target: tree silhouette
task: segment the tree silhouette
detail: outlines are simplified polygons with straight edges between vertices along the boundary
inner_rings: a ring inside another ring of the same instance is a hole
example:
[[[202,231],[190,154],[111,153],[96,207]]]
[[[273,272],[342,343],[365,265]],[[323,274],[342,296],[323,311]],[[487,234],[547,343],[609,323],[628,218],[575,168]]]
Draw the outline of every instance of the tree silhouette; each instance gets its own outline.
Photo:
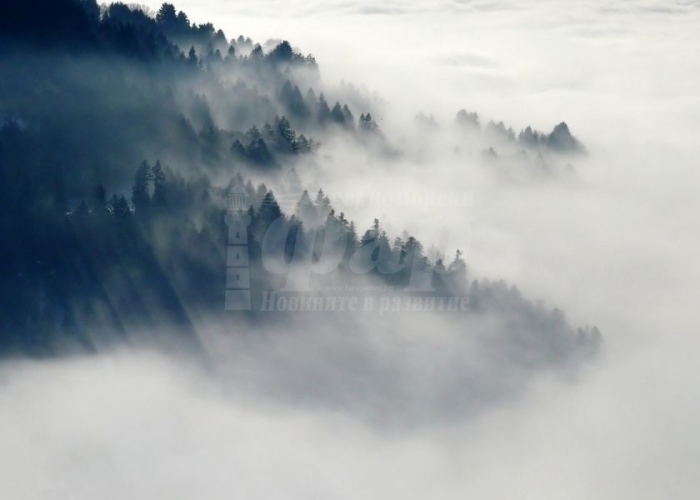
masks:
[[[151,200],[150,188],[153,181],[153,174],[150,165],[144,160],[138,168],[135,175],[132,190],[132,203],[138,217],[143,218],[147,217]]]

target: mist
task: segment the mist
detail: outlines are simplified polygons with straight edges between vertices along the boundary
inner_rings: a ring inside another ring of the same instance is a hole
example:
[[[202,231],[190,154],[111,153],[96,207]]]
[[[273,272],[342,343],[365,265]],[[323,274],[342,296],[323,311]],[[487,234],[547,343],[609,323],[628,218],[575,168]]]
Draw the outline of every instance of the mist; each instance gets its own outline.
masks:
[[[241,34],[259,41],[285,39],[318,60],[321,80],[332,100],[368,105],[389,146],[403,149],[401,156],[356,148],[336,134],[323,135],[317,157],[296,164],[303,185],[322,187],[338,212],[343,212],[365,230],[377,216],[390,237],[413,234],[440,256],[465,251],[469,277],[514,283],[526,298],[562,309],[572,326],[595,324],[604,333],[600,354],[583,360],[550,342],[531,343],[533,359],[518,350],[524,337],[510,338],[499,314],[477,321],[435,313],[330,315],[302,314],[249,331],[235,322],[192,317],[206,362],[195,363],[146,348],[122,348],[93,356],[41,361],[13,361],[0,365],[0,495],[9,498],[464,498],[696,498],[699,492],[700,441],[695,437],[700,405],[695,379],[698,323],[692,286],[700,281],[697,187],[699,183],[700,75],[695,69],[700,4],[646,1],[525,4],[505,1],[394,3],[381,7],[365,2],[259,2],[251,5],[183,0],[176,5],[197,22],[213,21],[231,37]],[[563,121],[586,147],[586,155],[546,155],[550,175],[534,169],[488,138],[470,139],[460,132],[454,117],[460,109],[478,113],[483,128],[492,119],[518,132],[529,126],[546,134]],[[439,128],[427,133],[414,121],[418,112],[433,116]],[[482,152],[493,146],[500,159],[490,161]],[[358,86],[360,98],[348,90],[344,81]],[[142,2],[155,11],[161,2]]]

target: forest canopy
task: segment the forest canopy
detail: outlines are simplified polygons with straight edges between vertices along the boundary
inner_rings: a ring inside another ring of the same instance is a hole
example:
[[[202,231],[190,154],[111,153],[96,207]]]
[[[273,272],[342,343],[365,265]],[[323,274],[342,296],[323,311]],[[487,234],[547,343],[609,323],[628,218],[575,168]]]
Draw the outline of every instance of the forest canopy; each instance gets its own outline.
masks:
[[[463,255],[429,257],[424,243],[409,234],[388,234],[378,219],[368,228],[359,228],[346,214],[337,212],[324,191],[308,192],[295,173],[320,159],[317,154],[327,137],[339,137],[352,147],[387,156],[401,155],[375,121],[376,112],[331,96],[323,86],[317,61],[283,40],[261,45],[242,35],[230,38],[211,24],[195,24],[172,4],[165,3],[153,16],[141,8],[118,3],[100,6],[93,0],[1,0],[0,9],[0,263],[0,351],[50,356],[65,349],[93,350],[103,342],[119,342],[145,326],[165,325],[171,336],[193,342],[195,318],[224,312],[231,231],[226,223],[228,192],[237,185],[249,200],[243,208],[253,308],[245,314],[255,321],[267,321],[257,311],[264,292],[282,288],[285,280],[264,266],[265,251],[274,253],[289,266],[298,261],[317,263],[331,254],[338,255],[338,267],[323,277],[323,284],[370,280],[400,289],[408,287],[418,272],[430,277],[427,294],[469,297],[469,315],[500,315],[529,342],[556,357],[584,356],[596,350],[598,329],[570,327],[560,310],[549,310],[522,297],[516,287],[471,276]],[[485,141],[533,150],[566,153],[585,151],[563,122],[548,135],[527,128],[517,136],[502,123],[490,123],[482,130],[477,113],[458,112],[455,125],[460,132],[478,133]],[[282,209],[277,196],[294,197],[295,210]],[[287,191],[275,193],[265,183],[278,184],[283,178]],[[423,117],[422,126],[438,127],[436,120]]]

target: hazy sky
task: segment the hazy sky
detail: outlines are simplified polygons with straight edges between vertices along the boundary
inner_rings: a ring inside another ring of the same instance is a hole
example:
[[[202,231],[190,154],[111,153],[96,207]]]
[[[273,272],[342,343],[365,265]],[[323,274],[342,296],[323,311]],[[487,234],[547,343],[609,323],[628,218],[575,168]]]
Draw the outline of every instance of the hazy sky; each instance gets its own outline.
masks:
[[[206,0],[177,2],[196,22],[211,21],[231,38],[242,33],[258,41],[281,37],[317,58],[327,86],[344,79],[379,93],[388,103],[381,125],[391,137],[401,137],[406,120],[422,110],[448,124],[462,107],[521,129],[528,125],[547,131],[564,119],[591,154],[576,163],[577,182],[494,186],[446,155],[428,167],[408,162],[401,166],[416,179],[397,182],[389,166],[378,166],[373,181],[401,192],[449,185],[452,191],[475,193],[469,228],[452,230],[451,245],[469,245],[469,265],[476,274],[516,282],[527,295],[563,308],[574,324],[596,323],[605,334],[603,358],[571,381],[542,376],[524,396],[462,423],[389,435],[351,414],[290,406],[246,392],[231,394],[201,374],[186,371],[172,361],[148,355],[0,367],[0,450],[0,494],[6,498],[358,498],[615,499],[697,498],[700,493],[698,354],[700,347],[696,286],[700,281],[700,197],[700,75],[696,58],[700,47],[700,2],[638,1],[539,2],[434,0],[413,2],[285,1],[232,2]],[[428,235],[446,211],[428,211],[423,223],[410,206],[348,208],[349,216],[368,226],[378,209],[389,227]],[[340,189],[376,190],[358,170],[329,169],[321,175],[330,198]],[[326,153],[343,165],[333,150]]]

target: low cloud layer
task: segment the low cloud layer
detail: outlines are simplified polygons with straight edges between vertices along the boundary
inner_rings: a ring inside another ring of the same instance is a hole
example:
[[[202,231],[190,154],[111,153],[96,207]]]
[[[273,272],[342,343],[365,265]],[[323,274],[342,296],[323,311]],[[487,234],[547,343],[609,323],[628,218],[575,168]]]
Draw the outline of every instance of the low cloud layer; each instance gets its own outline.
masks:
[[[627,356],[625,360],[609,360],[582,375],[576,383],[561,381],[560,377],[540,379],[526,397],[500,407],[474,420],[413,432],[381,432],[346,413],[324,409],[294,409],[273,401],[223,388],[209,377],[157,356],[124,354],[106,358],[4,367],[0,375],[3,387],[0,442],[6,451],[1,458],[3,493],[12,498],[213,498],[248,496],[259,498],[422,498],[429,494],[445,498],[477,497],[562,498],[657,498],[666,494],[689,499],[697,488],[694,470],[699,455],[691,440],[699,406],[691,400],[693,360],[670,349],[653,354]],[[684,384],[668,374],[661,360],[689,376]],[[41,471],[29,478],[26,470]]]

